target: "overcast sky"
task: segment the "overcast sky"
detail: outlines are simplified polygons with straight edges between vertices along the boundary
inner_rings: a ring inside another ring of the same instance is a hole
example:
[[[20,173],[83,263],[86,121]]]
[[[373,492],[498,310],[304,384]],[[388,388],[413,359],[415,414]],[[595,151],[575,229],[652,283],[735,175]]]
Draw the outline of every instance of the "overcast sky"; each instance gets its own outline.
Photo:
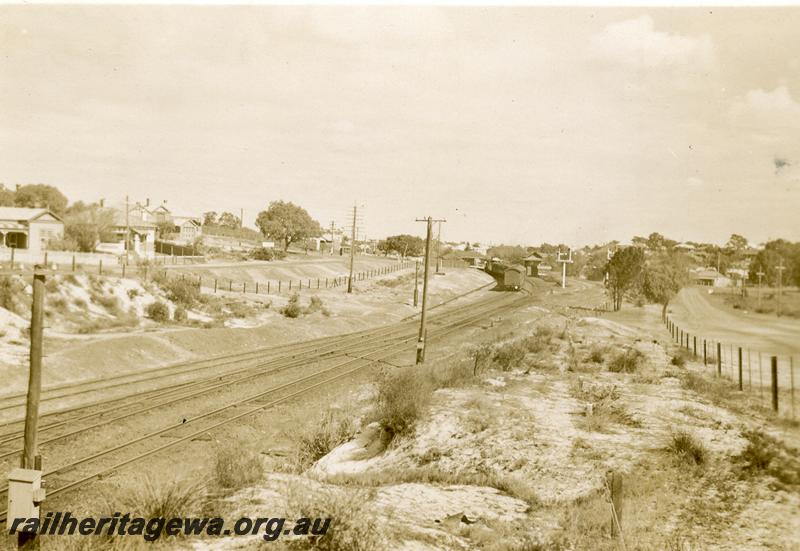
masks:
[[[774,237],[800,238],[800,9],[673,9],[441,8],[0,6],[0,183],[48,183],[58,187],[72,200],[164,199],[179,214],[245,209],[246,225],[273,199],[291,200],[303,206],[324,225],[343,222],[354,200],[363,206],[366,236],[424,231],[413,219],[430,214],[448,219],[442,237],[499,243],[563,242],[578,245],[659,232],[676,239],[722,242],[734,231],[757,243]]]

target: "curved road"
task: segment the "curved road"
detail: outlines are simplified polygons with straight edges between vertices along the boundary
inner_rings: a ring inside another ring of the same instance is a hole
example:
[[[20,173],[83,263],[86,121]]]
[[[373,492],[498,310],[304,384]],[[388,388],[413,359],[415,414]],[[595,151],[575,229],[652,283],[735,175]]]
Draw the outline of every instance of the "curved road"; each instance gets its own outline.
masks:
[[[766,352],[795,355],[800,353],[800,320],[729,310],[714,304],[708,298],[708,288],[689,287],[683,289],[670,304],[671,316],[680,327],[694,334]]]

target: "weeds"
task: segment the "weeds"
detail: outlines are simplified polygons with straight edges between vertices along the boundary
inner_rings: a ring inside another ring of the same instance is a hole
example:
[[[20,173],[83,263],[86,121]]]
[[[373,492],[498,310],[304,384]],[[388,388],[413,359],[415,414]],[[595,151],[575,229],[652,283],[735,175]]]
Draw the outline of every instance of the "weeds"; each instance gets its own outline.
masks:
[[[131,512],[146,518],[167,518],[191,516],[199,510],[205,495],[205,488],[201,483],[183,480],[167,480],[155,481],[152,477],[147,476],[121,497],[119,507],[110,510],[122,510]]]
[[[742,432],[742,436],[748,440],[748,444],[742,452],[735,458],[735,462],[740,466],[740,473],[744,476],[752,476],[762,474],[769,474],[785,485],[800,485],[800,462],[797,458],[797,450],[791,449],[775,438],[756,429],[747,429]]]
[[[357,430],[350,412],[334,409],[329,409],[322,417],[315,422],[307,425],[295,435],[295,463],[300,470],[304,470],[326,455],[337,446],[351,439]]]
[[[681,430],[672,434],[671,439],[666,449],[673,454],[683,463],[687,463],[693,465],[701,465],[706,462],[708,455],[706,448],[693,436],[687,432]]]
[[[254,483],[263,477],[263,468],[259,452],[251,446],[240,442],[238,446],[222,446],[217,449],[214,466],[215,480],[222,488],[238,489]]]
[[[645,358],[644,354],[636,348],[629,348],[614,355],[608,364],[608,371],[616,373],[634,373],[644,364]]]

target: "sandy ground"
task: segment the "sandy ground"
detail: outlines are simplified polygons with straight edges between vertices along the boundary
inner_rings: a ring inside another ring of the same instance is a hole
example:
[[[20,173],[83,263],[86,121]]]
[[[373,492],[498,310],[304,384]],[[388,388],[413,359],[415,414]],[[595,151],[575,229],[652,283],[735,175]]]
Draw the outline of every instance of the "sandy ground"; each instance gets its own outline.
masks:
[[[690,332],[705,335],[711,338],[728,342],[734,342],[741,346],[772,353],[800,355],[800,320],[792,318],[779,318],[773,315],[768,315],[751,312],[746,313],[721,306],[708,299],[708,289],[696,287],[684,288],[670,305],[671,314],[677,323]]]
[[[419,311],[413,307],[413,278],[406,272],[397,272],[372,280],[355,282],[354,292],[348,296],[342,288],[323,290],[304,290],[301,294],[301,304],[306,306],[311,296],[319,296],[329,311],[328,317],[319,312],[295,319],[288,319],[278,311],[287,302],[287,297],[258,297],[259,301],[271,304],[254,318],[230,320],[227,327],[183,329],[175,326],[162,329],[151,328],[128,334],[50,337],[46,331],[43,381],[45,386],[157,366],[260,347],[348,332],[398,321]],[[5,339],[19,344],[3,348],[5,363],[0,363],[0,373],[3,383],[0,395],[22,391],[27,383],[27,341],[18,335],[20,323],[17,319],[16,326],[10,322]],[[433,305],[493,281],[486,273],[477,270],[457,269],[431,279],[430,298]]]

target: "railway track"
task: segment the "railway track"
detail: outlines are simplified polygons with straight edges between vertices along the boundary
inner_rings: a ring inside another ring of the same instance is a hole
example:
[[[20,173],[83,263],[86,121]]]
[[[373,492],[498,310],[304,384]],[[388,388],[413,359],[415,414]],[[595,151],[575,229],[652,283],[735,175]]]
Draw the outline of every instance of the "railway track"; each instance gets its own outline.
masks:
[[[328,359],[342,359],[331,366],[327,366],[205,412],[128,440],[111,448],[99,451],[46,472],[49,482],[54,478],[58,484],[67,473],[77,474],[77,478],[65,482],[47,493],[52,496],[67,492],[110,472],[192,439],[209,431],[291,399],[352,374],[408,350],[407,345],[417,338],[412,323],[397,326],[353,334],[352,339],[344,342],[339,338],[339,350],[321,353]],[[495,315],[518,305],[522,299],[505,295],[484,300],[431,317],[430,341],[459,330],[489,315]],[[309,361],[308,355],[297,354],[273,364],[271,371],[255,367],[262,373],[250,373],[243,377],[251,377],[288,370]],[[120,416],[78,429],[51,439],[58,440],[96,429],[99,425],[130,418],[134,413]],[[143,408],[142,412],[156,409],[188,398],[189,393]],[[112,464],[86,474],[86,468],[101,461],[116,461]],[[175,439],[168,443],[153,447],[151,442],[163,435],[170,435]],[[222,381],[209,386],[209,391],[230,385],[231,381]],[[10,457],[19,453],[16,449],[5,453],[2,457]],[[198,388],[191,388],[191,394],[196,397]],[[133,455],[120,458],[126,452]],[[7,488],[0,488],[0,493],[5,493]],[[193,431],[183,435],[188,429]]]

